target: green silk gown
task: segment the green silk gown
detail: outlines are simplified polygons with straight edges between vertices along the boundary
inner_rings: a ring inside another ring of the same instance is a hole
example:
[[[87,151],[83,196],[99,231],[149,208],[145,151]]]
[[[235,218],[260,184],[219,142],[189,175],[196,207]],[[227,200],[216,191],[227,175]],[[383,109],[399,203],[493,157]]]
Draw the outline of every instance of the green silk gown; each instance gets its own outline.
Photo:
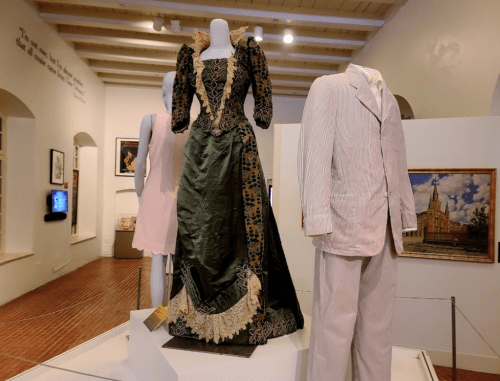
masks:
[[[228,343],[244,345],[264,344],[271,338],[291,333],[303,327],[303,318],[281,244],[277,227],[270,205],[253,130],[242,109],[250,85],[255,99],[254,119],[259,127],[268,128],[272,117],[271,85],[265,55],[252,36],[246,46],[238,44],[246,28],[231,32],[231,39],[236,52],[229,58],[200,61],[200,53],[209,46],[209,34],[195,31],[195,42],[192,47],[185,45],[181,48],[178,56],[172,108],[172,130],[176,133],[185,131],[189,125],[189,116],[193,95],[198,96],[202,110],[193,124],[185,147],[183,168],[178,193],[177,210],[179,227],[173,264],[173,283],[167,318],[170,334],[218,343]]]

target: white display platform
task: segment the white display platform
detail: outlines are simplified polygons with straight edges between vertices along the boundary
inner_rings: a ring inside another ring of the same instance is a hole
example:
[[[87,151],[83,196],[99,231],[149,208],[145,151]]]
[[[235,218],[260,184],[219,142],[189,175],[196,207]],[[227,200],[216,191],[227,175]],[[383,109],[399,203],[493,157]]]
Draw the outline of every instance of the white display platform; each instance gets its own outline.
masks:
[[[127,336],[130,335],[129,323],[125,323],[44,363],[46,366],[37,366],[10,379],[7,381],[51,381],[55,380],[76,381],[94,381],[100,377],[122,381],[142,381],[148,379],[156,366],[153,360],[146,360],[160,350],[155,350],[139,354],[143,360],[148,361],[148,369],[137,376],[132,372],[127,352],[128,343]],[[425,351],[421,350],[393,347],[392,377],[390,381],[438,381],[431,362]],[[306,349],[303,357],[297,357],[294,368],[290,368],[293,364],[285,358],[287,353],[283,351],[278,354],[270,354],[268,361],[264,362],[263,370],[272,372],[270,378],[278,373],[288,374],[292,371],[300,370],[296,378],[290,378],[295,381],[305,380]],[[195,355],[206,357],[203,362],[205,367],[211,371],[215,369],[225,370],[224,366],[220,366],[219,362],[225,358],[240,360],[242,362],[251,360],[218,355],[193,353],[184,351],[168,350],[176,351],[181,363],[188,369],[196,370],[199,366],[197,362],[186,366],[187,359],[183,359],[184,355],[193,361]],[[245,369],[239,365],[237,376],[225,374],[220,379],[228,381],[246,379],[251,378],[243,378]],[[163,330],[152,334],[148,331],[143,333],[144,338],[153,337],[157,334],[169,338],[165,329],[159,328]],[[179,379],[165,374],[159,374],[157,380],[169,381]],[[198,372],[190,375],[191,379],[206,380],[204,373]],[[276,349],[286,347],[283,345],[275,345],[271,340],[272,348]],[[74,374],[63,369],[95,375]],[[310,327],[310,319],[306,316],[306,325]],[[161,347],[163,338],[157,337],[160,342],[159,347]],[[346,381],[350,381],[350,374],[347,374]],[[139,319],[135,319],[136,323],[143,323]],[[266,378],[254,378],[258,381]],[[147,310],[144,317],[152,310]],[[274,380],[281,380],[279,376]],[[59,367],[60,369],[46,367]],[[135,314],[143,311],[135,311]],[[266,348],[268,345],[258,348]],[[303,347],[308,346],[301,343]]]
[[[162,348],[161,346],[172,338],[163,326],[151,333],[142,322],[152,313],[153,309],[137,311],[132,311],[130,321],[130,338],[128,348],[129,366],[137,379],[143,381],[153,380],[184,381],[220,381],[224,380],[239,381],[299,381],[306,380],[307,359],[310,331],[310,317],[305,315],[305,328],[289,335],[269,340],[265,346],[258,346],[250,358],[245,358],[223,355]]]
[[[403,348],[394,346],[392,352],[392,358],[391,381],[439,381],[429,356],[422,350]]]

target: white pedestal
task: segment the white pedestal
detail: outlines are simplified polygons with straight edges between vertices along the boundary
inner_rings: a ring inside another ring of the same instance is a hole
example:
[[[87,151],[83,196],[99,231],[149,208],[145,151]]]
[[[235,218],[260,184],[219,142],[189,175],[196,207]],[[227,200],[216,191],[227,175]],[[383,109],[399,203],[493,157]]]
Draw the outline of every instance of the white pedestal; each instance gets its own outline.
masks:
[[[151,333],[142,322],[152,313],[153,309],[131,311],[130,324],[130,338],[128,348],[128,360],[130,368],[138,380],[192,381],[223,381],[227,380],[236,381],[306,381],[307,361],[310,331],[310,316],[305,316],[305,328],[290,335],[269,340],[266,345],[258,346],[250,358],[246,358],[181,350],[167,349],[160,347],[172,337],[163,326]]]

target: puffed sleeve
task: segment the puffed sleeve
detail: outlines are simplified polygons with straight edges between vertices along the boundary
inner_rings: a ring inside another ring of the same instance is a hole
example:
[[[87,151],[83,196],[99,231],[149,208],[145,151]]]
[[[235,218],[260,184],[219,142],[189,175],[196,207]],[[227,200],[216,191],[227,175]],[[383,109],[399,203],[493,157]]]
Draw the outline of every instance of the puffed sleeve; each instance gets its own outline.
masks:
[[[258,126],[265,129],[269,127],[272,117],[272,88],[268,70],[267,62],[264,53],[253,37],[248,37],[248,50],[250,73],[252,84],[252,90],[255,102],[254,113],[254,118]]]
[[[193,49],[184,44],[181,48],[178,55],[176,67],[176,76],[174,82],[172,101],[172,131],[175,133],[182,133],[189,127],[190,117],[190,111],[195,90],[190,81],[189,78],[190,73],[193,73],[193,59],[192,57]]]

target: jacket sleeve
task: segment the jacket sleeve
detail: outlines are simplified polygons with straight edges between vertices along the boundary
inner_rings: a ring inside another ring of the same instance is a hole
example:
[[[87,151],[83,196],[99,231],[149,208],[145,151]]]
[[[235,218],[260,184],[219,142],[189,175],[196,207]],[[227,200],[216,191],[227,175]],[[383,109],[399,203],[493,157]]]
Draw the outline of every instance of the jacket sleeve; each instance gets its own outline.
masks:
[[[403,231],[411,231],[417,229],[417,223],[413,193],[408,173],[407,165],[406,148],[404,134],[401,119],[398,118],[397,126],[399,130],[398,153],[398,177],[400,197],[400,203],[402,226]],[[398,102],[394,99],[396,106]],[[398,115],[400,115],[399,108],[398,109]]]
[[[193,67],[192,48],[191,48],[184,44],[181,48],[178,55],[176,67],[176,76],[174,82],[172,101],[172,131],[175,133],[182,133],[189,127],[190,117],[190,111],[195,90],[190,81],[189,78],[190,73],[193,73]]]
[[[309,92],[302,117],[298,154],[298,176],[304,222],[305,236],[329,234],[333,231],[333,218],[330,201],[332,190],[332,164],[334,144],[336,109],[336,98],[334,90],[324,77],[315,80]]]
[[[272,87],[269,75],[267,62],[263,51],[253,37],[248,37],[248,51],[250,72],[250,76],[252,84],[252,91],[255,102],[254,111],[254,118],[258,126],[267,129],[270,125],[273,113],[272,98]]]

